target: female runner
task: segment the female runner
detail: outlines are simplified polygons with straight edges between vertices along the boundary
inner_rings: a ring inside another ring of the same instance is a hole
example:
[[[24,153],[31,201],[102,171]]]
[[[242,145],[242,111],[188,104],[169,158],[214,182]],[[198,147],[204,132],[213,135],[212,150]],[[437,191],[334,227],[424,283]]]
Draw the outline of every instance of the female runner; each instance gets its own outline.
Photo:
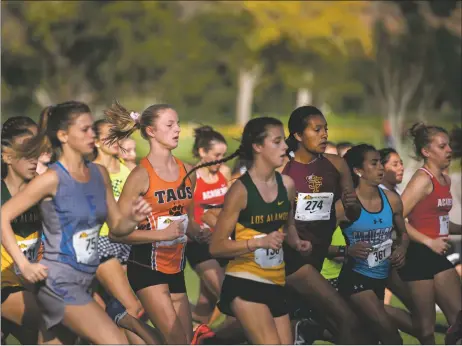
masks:
[[[304,256],[286,245],[284,249],[286,265],[287,284],[323,316],[327,316],[327,322],[331,330],[341,343],[357,343],[362,334],[356,332],[360,325],[355,315],[346,302],[319,272],[327,254],[336,225],[335,206],[336,201],[342,199],[348,219],[353,221],[358,218],[361,210],[360,205],[354,192],[352,180],[349,169],[344,160],[336,155],[324,154],[328,136],[327,123],[320,110],[311,106],[302,106],[293,111],[289,120],[289,127],[290,135],[287,140],[289,147],[288,152],[293,151],[295,156],[286,165],[283,170],[283,174],[289,175],[294,181],[296,190],[295,211],[295,221],[298,234],[295,235],[294,243],[299,238],[310,241],[313,245],[313,252],[308,256]],[[294,305],[299,306],[301,301],[294,301]]]
[[[387,287],[385,294],[384,302],[386,311],[395,322],[399,329],[411,335],[415,335],[412,325],[410,314],[402,309],[391,306],[391,298],[394,293],[406,307],[412,312],[412,301],[409,289],[408,289],[406,284],[400,277],[395,267],[392,267],[390,271],[387,283]],[[381,162],[384,168],[384,174],[382,182],[379,187],[385,190],[394,191],[400,196],[402,192],[397,186],[402,183],[404,171],[403,161],[394,148],[384,148],[379,151]],[[393,240],[395,237],[394,230],[392,232]]]
[[[454,325],[461,311],[462,305],[460,280],[452,264],[445,256],[448,249],[449,218],[448,214],[452,206],[452,197],[450,192],[451,180],[443,171],[450,165],[452,152],[447,131],[441,127],[429,126],[419,123],[412,126],[409,132],[413,139],[416,156],[424,160],[423,167],[416,171],[402,194],[404,209],[404,217],[408,218],[407,228],[411,240],[406,257],[406,264],[398,273],[410,289],[413,305],[412,316],[414,328],[421,343],[426,344],[435,344],[434,332],[436,312],[435,307],[435,301],[443,312],[450,325]]]
[[[36,284],[36,294],[43,321],[39,336],[39,342],[54,342],[56,337],[54,327],[61,323],[80,336],[96,344],[124,344],[128,341],[97,303],[93,301],[89,292],[99,261],[97,247],[98,236],[101,225],[106,221],[114,234],[124,235],[132,232],[139,220],[143,220],[150,211],[150,207],[141,199],[132,201],[129,216],[122,218],[114,198],[108,175],[104,168],[86,161],[84,157],[92,153],[94,146],[93,120],[88,105],[79,102],[72,101],[45,108],[40,117],[39,134],[28,142],[18,151],[17,158],[30,158],[37,157],[51,147],[58,156],[58,161],[50,166],[46,172],[32,180],[26,187],[11,198],[2,208],[1,223],[3,244],[26,281]],[[17,244],[12,227],[12,221],[39,202],[43,221],[43,227],[46,237],[43,257],[40,263],[31,262]]]
[[[224,210],[220,213],[210,248],[212,256],[233,257],[226,269],[226,273],[218,306],[222,312],[239,320],[250,342],[257,344],[289,344],[293,342],[284,287],[285,278],[283,252],[281,248],[284,237],[283,227],[291,226],[294,233],[290,201],[294,191],[291,179],[276,172],[276,168],[283,164],[287,147],[284,141],[284,134],[281,122],[275,119],[263,117],[250,120],[244,128],[241,145],[235,153],[224,159],[199,166],[213,165],[227,161],[237,156],[253,161],[251,168],[233,184],[225,199]],[[297,247],[306,251],[312,246],[309,242],[298,242]]]
[[[119,154],[120,156],[123,160],[123,162],[127,168],[131,171],[132,170],[136,167],[136,143],[134,139],[130,138],[126,138],[120,142],[119,149]]]
[[[2,308],[2,331],[6,336],[10,332],[23,344],[36,344],[37,342],[40,312],[34,294],[26,289],[27,283],[23,278],[19,269],[3,246],[1,248],[2,262],[1,288]],[[1,169],[2,173],[1,192],[2,205],[26,186],[28,182],[34,178],[37,165],[37,159],[19,159],[15,157],[14,147],[22,144],[37,134],[37,126],[32,119],[24,117],[11,117],[3,124],[1,136],[2,154]],[[37,262],[41,240],[42,228],[41,217],[39,207],[35,205],[15,219],[12,226],[17,244],[30,261]],[[60,338],[63,343],[73,342],[73,338],[66,338],[65,332]]]
[[[180,187],[183,178],[191,168],[172,155],[172,150],[178,146],[180,130],[178,115],[171,106],[163,104],[150,106],[141,114],[127,111],[122,105],[116,103],[104,112],[106,120],[112,124],[107,142],[111,144],[126,138],[139,129],[143,138],[149,142],[150,152],[130,174],[124,186],[119,202],[123,215],[127,212],[132,200],[141,196],[151,205],[152,211],[146,219],[141,222],[133,233],[125,237],[113,237],[117,241],[132,244],[131,252],[127,263],[128,279],[153,324],[160,329],[168,344],[189,344],[192,340],[192,325],[190,308],[184,280],[185,250],[187,238],[185,231],[193,238],[200,236],[200,226],[195,223],[189,210],[192,201],[195,178],[188,179],[183,187]]]
[[[143,310],[141,304],[132,290],[128,281],[124,267],[126,264],[130,251],[130,245],[113,242],[108,238],[109,230],[108,225],[104,224],[101,229],[98,241],[98,251],[100,259],[100,264],[96,272],[96,277],[106,291],[120,302],[131,316],[138,317],[142,316]],[[124,185],[131,171],[117,159],[118,149],[117,144],[112,145],[108,145],[103,141],[109,136],[110,123],[103,119],[97,121],[93,124],[93,128],[96,138],[95,144],[97,156],[93,162],[98,164],[106,168],[109,174],[115,199],[118,200],[122,191]]]
[[[337,202],[337,217],[341,222],[341,227],[349,245],[360,243],[364,244],[363,250],[353,256],[347,254],[348,261],[343,267],[339,277],[339,292],[346,297],[359,313],[364,316],[367,324],[382,344],[402,344],[402,339],[395,325],[386,312],[383,303],[386,284],[391,264],[399,268],[404,265],[405,256],[409,240],[406,233],[405,224],[402,213],[402,202],[398,195],[393,192],[380,189],[378,186],[382,181],[384,173],[379,154],[373,146],[362,144],[351,148],[344,157],[350,169],[357,195],[361,204],[361,213],[359,218],[353,222],[349,221],[344,215],[342,202]],[[392,229],[396,231],[399,245],[393,250]]]
[[[197,273],[201,280],[201,289],[200,298],[210,297],[213,300],[204,302],[202,298],[201,306],[205,305],[212,308],[207,312],[211,312],[217,301],[221,291],[221,287],[224,277],[224,270],[221,266],[226,265],[226,261],[218,261],[210,256],[208,244],[212,229],[208,224],[202,221],[203,215],[215,207],[221,207],[224,201],[224,196],[228,189],[228,183],[230,179],[230,169],[225,165],[217,165],[200,168],[196,172],[196,184],[193,196],[194,206],[194,219],[196,223],[200,224],[203,231],[202,243],[195,239],[191,239],[186,248],[186,257],[190,265]],[[222,135],[209,126],[202,126],[194,130],[195,134],[195,139],[192,152],[194,157],[200,159],[199,164],[223,159],[227,149],[226,141]],[[200,315],[193,312],[193,316],[196,315]],[[196,308],[201,307],[196,304]]]

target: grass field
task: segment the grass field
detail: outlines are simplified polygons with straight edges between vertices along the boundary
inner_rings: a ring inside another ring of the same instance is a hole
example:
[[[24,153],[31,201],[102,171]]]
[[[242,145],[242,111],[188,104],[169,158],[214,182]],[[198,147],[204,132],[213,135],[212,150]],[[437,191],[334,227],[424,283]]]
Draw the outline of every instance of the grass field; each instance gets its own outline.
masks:
[[[191,269],[188,265],[185,271],[187,291],[189,298],[191,302],[195,303],[198,297],[199,293],[199,279],[197,275]],[[419,344],[419,342],[413,337],[404,333],[401,333],[403,338],[404,344]],[[442,313],[437,313],[436,323],[442,325],[447,325],[446,320]],[[444,345],[444,334],[436,333],[436,344],[440,345]],[[14,337],[10,336],[7,339],[7,344],[18,345],[19,343]],[[405,307],[393,296],[392,305],[399,307]],[[315,342],[315,344],[328,344],[330,343],[318,341],[320,342]],[[220,323],[224,320],[221,317],[216,323]]]
[[[199,291],[199,280],[196,274],[188,267],[186,270],[186,276],[187,290],[190,301],[195,303],[198,297]],[[414,345],[415,344],[420,344],[417,339],[405,333],[402,333],[401,332],[404,344]],[[447,321],[442,313],[437,313],[436,323],[442,325],[447,325]],[[436,333],[436,344],[440,345],[444,345],[444,334]],[[392,305],[398,307],[405,308],[400,301],[393,296]],[[330,344],[327,342],[315,342],[315,344]]]

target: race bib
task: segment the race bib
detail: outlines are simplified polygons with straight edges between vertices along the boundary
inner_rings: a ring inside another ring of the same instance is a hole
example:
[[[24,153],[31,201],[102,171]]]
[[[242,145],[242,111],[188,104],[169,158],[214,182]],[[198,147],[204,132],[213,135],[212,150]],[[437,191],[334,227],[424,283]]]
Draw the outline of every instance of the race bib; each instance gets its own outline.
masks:
[[[370,269],[379,265],[388,258],[390,257],[392,248],[393,241],[390,239],[380,244],[373,246],[373,250],[369,254],[367,259],[369,267]]]
[[[283,262],[284,257],[283,253],[283,249],[275,250],[259,248],[260,249],[255,250],[254,253],[255,262],[262,268],[270,268],[280,266]],[[253,238],[259,238],[264,237],[267,235],[258,235]]]
[[[445,236],[449,234],[449,215],[439,216],[440,231],[439,234],[441,236]]]
[[[97,246],[99,234],[99,231],[101,227],[100,225],[90,229],[77,232],[73,235],[73,246],[76,256],[77,262],[83,264],[88,264],[93,263],[98,260],[98,253]]]
[[[157,231],[160,231],[167,228],[173,221],[179,220],[183,220],[184,231],[187,232],[186,231],[188,224],[188,215],[181,215],[179,216],[164,216],[158,217],[157,222]],[[187,237],[185,233],[184,235],[177,238],[173,240],[166,241],[162,241],[156,242],[160,246],[172,246],[181,243],[186,243],[187,241]]]
[[[334,194],[332,193],[298,193],[297,206],[296,205],[295,219],[301,221],[311,221],[326,220],[330,220],[331,210]]]
[[[21,250],[28,260],[29,262],[33,263],[37,261],[38,254],[40,246],[40,239],[36,238],[37,239],[33,239],[18,241],[17,243]],[[15,263],[14,266],[14,270],[16,275],[21,275],[21,272]]]

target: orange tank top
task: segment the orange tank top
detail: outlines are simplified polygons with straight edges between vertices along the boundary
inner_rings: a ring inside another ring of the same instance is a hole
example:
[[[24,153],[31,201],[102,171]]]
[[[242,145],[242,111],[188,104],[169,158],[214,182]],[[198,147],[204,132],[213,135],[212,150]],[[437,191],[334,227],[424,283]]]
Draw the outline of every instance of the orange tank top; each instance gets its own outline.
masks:
[[[187,212],[193,197],[191,180],[188,179],[184,187],[180,189],[181,182],[187,173],[183,162],[176,158],[175,160],[179,167],[179,175],[177,180],[172,182],[162,180],[156,173],[152,166],[147,158],[143,158],[139,163],[147,170],[149,177],[149,188],[143,198],[152,206],[152,211],[148,218],[139,224],[137,230],[155,230],[160,232],[175,220],[182,219],[185,230],[188,223],[188,217]],[[187,240],[187,236],[185,235],[176,239],[168,241],[160,241],[149,244],[143,244],[133,245],[131,251],[128,261],[132,262],[145,267],[149,267],[153,270],[168,274],[174,274],[183,270],[185,265],[185,248]]]

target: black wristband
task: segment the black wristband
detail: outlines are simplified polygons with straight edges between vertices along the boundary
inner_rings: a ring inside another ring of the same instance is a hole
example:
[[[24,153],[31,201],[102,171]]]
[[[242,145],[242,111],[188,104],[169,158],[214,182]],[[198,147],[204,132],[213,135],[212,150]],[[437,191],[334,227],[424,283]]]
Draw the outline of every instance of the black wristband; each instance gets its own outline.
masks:
[[[345,257],[347,253],[346,248],[346,246],[338,246],[338,255],[341,256]]]

